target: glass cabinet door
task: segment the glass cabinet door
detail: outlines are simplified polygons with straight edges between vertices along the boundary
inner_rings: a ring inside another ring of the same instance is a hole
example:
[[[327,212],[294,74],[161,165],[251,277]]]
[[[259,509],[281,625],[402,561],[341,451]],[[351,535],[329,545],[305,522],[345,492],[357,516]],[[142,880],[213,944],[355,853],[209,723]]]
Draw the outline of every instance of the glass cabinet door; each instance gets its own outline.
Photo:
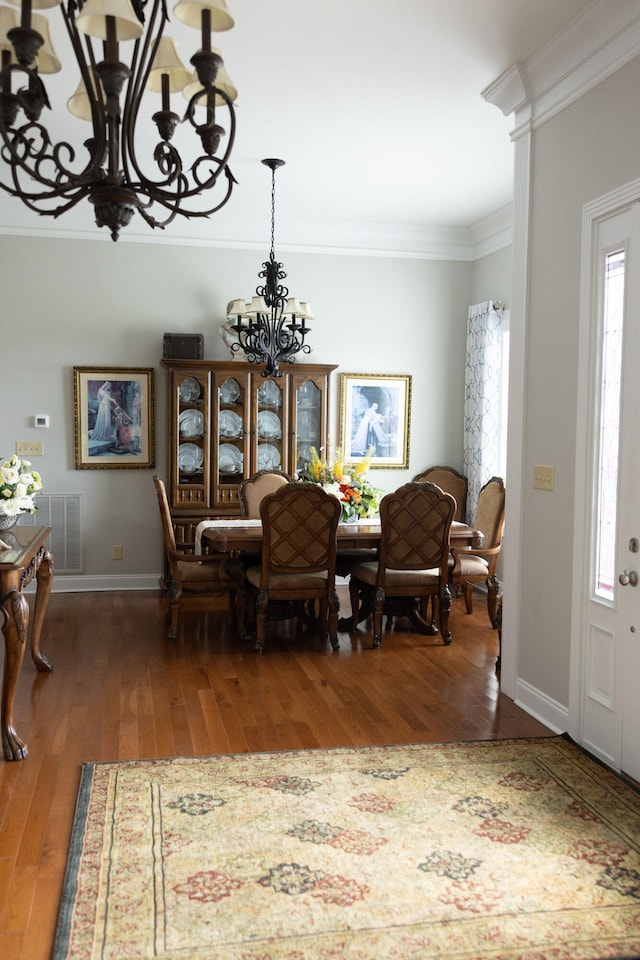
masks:
[[[177,421],[173,435],[176,439],[175,460],[176,477],[179,502],[195,500],[199,502],[205,502],[205,490],[207,469],[206,440],[208,433],[207,415],[208,411],[207,395],[208,379],[206,373],[187,373],[177,370],[174,377],[175,404],[174,409]]]
[[[255,395],[255,431],[253,435],[254,447],[252,459],[256,470],[287,470],[285,441],[286,435],[286,381],[257,378],[253,380]]]
[[[247,462],[247,430],[246,426],[247,410],[247,376],[242,374],[234,375],[222,373],[216,381],[215,400],[216,405],[215,422],[217,426],[214,448],[212,452],[212,468],[216,477],[216,503],[226,503],[237,500],[236,492],[239,482],[248,474],[249,466]]]
[[[309,379],[298,384],[295,392],[296,414],[296,461],[295,468],[296,472],[302,471],[310,460],[312,446],[321,456],[323,430],[322,403],[322,391],[313,380]]]

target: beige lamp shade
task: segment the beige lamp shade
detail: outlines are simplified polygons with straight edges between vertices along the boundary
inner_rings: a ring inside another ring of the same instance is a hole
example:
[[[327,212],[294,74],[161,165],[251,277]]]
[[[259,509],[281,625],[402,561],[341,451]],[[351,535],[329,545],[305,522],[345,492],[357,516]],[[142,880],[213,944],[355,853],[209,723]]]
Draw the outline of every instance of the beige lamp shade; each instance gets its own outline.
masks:
[[[231,80],[223,63],[222,66],[218,69],[215,86],[225,92],[232,102],[236,100],[238,93],[237,89]],[[189,82],[184,86],[183,93],[184,97],[189,100],[198,92],[203,89],[200,83],[196,72],[194,71],[190,76]],[[226,103],[221,96],[216,95],[215,102],[216,107]],[[212,52],[222,56],[221,52],[219,48],[212,47]],[[198,101],[198,105],[206,106],[206,102],[203,97]]]
[[[67,101],[67,107],[70,113],[80,119],[90,122],[92,118],[88,95],[83,80],[81,79],[74,93]]]
[[[67,108],[71,114],[80,119],[91,122],[92,118],[90,103],[86,88],[84,82],[81,78],[74,93],[67,101]],[[101,85],[97,84],[100,91],[104,102],[104,95]]]
[[[114,17],[116,38],[117,42],[140,38],[143,32],[143,26],[133,10],[130,0],[87,0],[82,9],[76,18],[76,25],[79,30],[89,36],[102,40],[107,40],[107,32],[106,19],[108,15]]]
[[[61,71],[61,63],[53,48],[49,30],[49,22],[46,16],[32,13],[32,28],[40,34],[44,41],[38,52],[36,61],[39,74],[51,74]],[[20,25],[20,19],[17,12],[10,8],[2,6],[0,10],[0,51],[7,50],[12,54],[12,61],[15,61],[12,44],[7,38],[8,31]]]
[[[287,316],[290,316],[294,314],[297,316],[302,316],[302,311],[300,301],[296,298],[288,298],[283,314]]]
[[[1,5],[0,10],[0,51],[9,51],[12,55],[12,60],[16,60],[13,54],[13,44],[8,40],[7,35],[8,31],[19,26],[20,22],[18,14],[15,10]]]
[[[59,6],[61,0],[32,0],[32,9],[50,9]],[[21,7],[22,0],[8,0],[8,2],[17,7]]]
[[[309,302],[304,301],[300,301],[300,305],[302,313],[307,319],[315,319],[315,318],[310,305]]]
[[[268,314],[269,310],[263,297],[259,296],[253,296],[250,303],[246,309],[246,314],[250,316],[255,316],[259,314]]]
[[[187,25],[197,29],[201,29],[201,14],[203,9],[210,10],[212,32],[221,32],[231,29],[235,22],[228,10],[226,0],[208,0],[204,2],[200,0],[180,0],[174,8],[173,12],[176,18]]]
[[[62,65],[55,52],[52,43],[49,31],[49,22],[46,16],[39,14],[32,14],[32,28],[38,32],[43,37],[44,43],[40,48],[37,55],[37,65],[39,74],[51,74],[60,72]]]
[[[244,315],[248,306],[243,299],[235,299],[228,305],[227,314],[228,319],[235,319],[239,315]]]
[[[160,41],[146,85],[147,89],[157,92],[161,92],[162,86],[162,74],[169,76],[169,88],[171,92],[182,90],[191,78],[192,74],[184,65],[180,57],[173,37],[163,36]]]

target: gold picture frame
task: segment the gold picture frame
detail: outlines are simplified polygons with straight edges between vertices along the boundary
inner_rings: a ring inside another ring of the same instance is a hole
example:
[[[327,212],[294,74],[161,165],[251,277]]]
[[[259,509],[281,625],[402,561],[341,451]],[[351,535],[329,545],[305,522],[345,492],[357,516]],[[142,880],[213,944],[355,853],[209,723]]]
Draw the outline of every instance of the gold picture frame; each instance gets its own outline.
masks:
[[[409,459],[411,393],[411,375],[371,374],[341,373],[340,428],[340,445],[345,461],[357,463],[363,460],[368,450],[373,447],[374,451],[370,464],[372,468],[408,469]]]
[[[152,368],[108,368],[74,367],[74,395],[75,463],[76,469],[154,468],[154,372]]]

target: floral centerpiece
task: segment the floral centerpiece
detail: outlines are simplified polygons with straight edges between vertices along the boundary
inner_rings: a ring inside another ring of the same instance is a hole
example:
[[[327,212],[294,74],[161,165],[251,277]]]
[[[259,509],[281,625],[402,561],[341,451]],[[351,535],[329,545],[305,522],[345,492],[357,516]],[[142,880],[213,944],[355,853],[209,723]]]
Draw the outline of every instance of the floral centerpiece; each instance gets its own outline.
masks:
[[[320,457],[316,448],[310,447],[310,460],[300,475],[301,480],[320,484],[326,491],[335,495],[341,502],[341,522],[350,522],[377,515],[384,491],[375,487],[368,481],[367,476],[374,448],[370,448],[362,461],[356,464],[345,463],[338,449],[332,463]]]
[[[22,512],[35,513],[37,506],[34,499],[35,493],[42,489],[42,481],[39,473],[31,468],[30,462],[13,455],[0,463],[0,528],[6,528],[16,522]]]

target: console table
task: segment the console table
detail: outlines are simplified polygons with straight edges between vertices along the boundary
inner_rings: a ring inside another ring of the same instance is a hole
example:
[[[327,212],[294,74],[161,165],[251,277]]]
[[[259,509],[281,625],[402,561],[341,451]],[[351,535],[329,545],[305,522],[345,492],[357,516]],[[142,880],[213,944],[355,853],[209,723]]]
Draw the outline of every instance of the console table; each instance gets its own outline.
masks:
[[[3,752],[6,760],[22,760],[28,755],[27,745],[18,737],[13,725],[13,711],[16,687],[25,651],[29,625],[29,605],[23,594],[24,589],[36,576],[37,584],[31,633],[31,655],[38,672],[49,672],[52,668],[51,662],[39,651],[40,635],[52,584],[53,558],[44,543],[51,531],[51,527],[16,526],[11,529],[0,531],[0,538],[6,546],[0,549],[0,609],[5,646],[5,653],[0,712],[0,721]]]

